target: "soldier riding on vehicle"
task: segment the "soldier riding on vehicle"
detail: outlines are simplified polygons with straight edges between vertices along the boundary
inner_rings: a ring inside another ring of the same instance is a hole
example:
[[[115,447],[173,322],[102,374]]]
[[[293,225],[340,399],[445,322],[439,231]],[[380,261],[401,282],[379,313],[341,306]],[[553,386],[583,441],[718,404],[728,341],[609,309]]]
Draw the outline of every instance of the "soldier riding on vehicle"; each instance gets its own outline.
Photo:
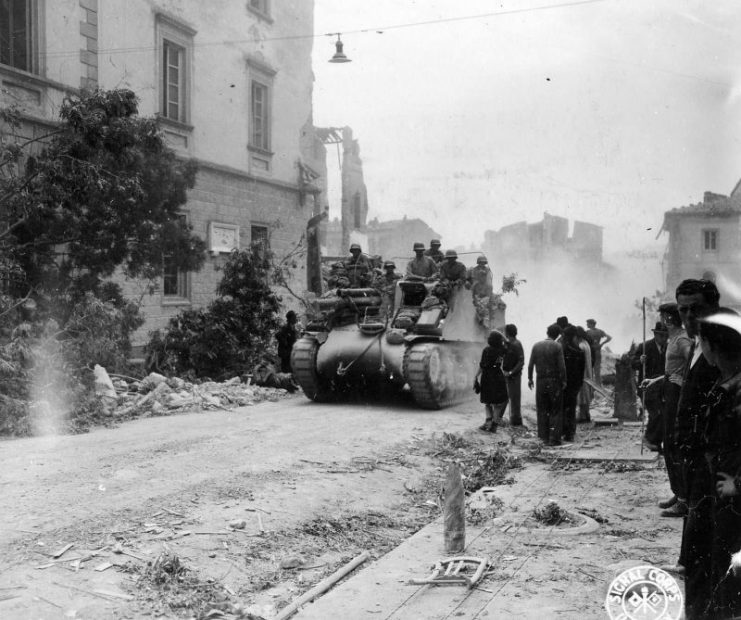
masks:
[[[419,242],[415,242],[413,246],[415,257],[407,264],[406,273],[406,279],[413,279],[427,281],[434,279],[438,276],[438,266],[433,259],[425,255],[425,248],[423,243]]]

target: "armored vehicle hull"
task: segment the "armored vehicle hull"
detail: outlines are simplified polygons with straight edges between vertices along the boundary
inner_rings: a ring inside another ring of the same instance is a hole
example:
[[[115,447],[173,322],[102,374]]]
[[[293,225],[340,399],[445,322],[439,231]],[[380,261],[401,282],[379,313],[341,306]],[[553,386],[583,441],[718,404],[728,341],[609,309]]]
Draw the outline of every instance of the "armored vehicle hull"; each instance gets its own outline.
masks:
[[[438,409],[466,400],[473,395],[471,387],[489,328],[478,321],[470,291],[460,287],[448,291],[447,303],[432,295],[434,284],[412,281],[397,282],[393,302],[374,289],[342,289],[337,295],[317,300],[314,315],[304,335],[294,346],[292,353],[292,366],[294,377],[308,398],[317,401],[327,401],[345,394],[363,393],[369,396],[403,390],[407,386],[417,404],[423,408]],[[503,312],[500,308],[496,327],[503,327]]]

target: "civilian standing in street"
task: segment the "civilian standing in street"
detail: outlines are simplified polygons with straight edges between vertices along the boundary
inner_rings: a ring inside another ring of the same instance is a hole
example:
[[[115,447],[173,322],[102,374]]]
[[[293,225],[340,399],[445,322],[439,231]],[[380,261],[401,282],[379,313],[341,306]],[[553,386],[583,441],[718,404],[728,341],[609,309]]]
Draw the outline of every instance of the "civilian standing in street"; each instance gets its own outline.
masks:
[[[687,500],[688,510],[684,523],[679,563],[685,568],[685,614],[687,620],[702,618],[711,595],[711,551],[713,514],[716,494],[715,482],[711,477],[705,454],[707,449],[703,425],[705,411],[709,403],[709,394],[719,376],[718,369],[710,365],[697,342],[699,320],[718,311],[720,294],[711,281],[690,279],[682,281],[676,290],[677,307],[688,336],[694,340],[686,368],[677,409],[675,434],[677,447],[681,461],[681,486],[680,491]]]
[[[577,397],[583,383],[586,362],[584,353],[580,347],[576,327],[570,324],[562,333],[561,344],[563,351],[566,374],[566,384],[563,396],[563,439],[568,442],[574,442],[576,427],[576,415]]]
[[[521,405],[521,378],[525,360],[523,347],[521,343],[517,338],[518,331],[516,325],[512,324],[507,324],[504,331],[507,342],[507,348],[504,358],[502,367],[506,381],[510,412],[510,424],[513,426],[522,426]]]
[[[669,517],[684,517],[687,513],[687,502],[682,490],[681,477],[681,463],[675,433],[678,402],[690,353],[692,342],[683,327],[676,302],[666,302],[659,307],[661,319],[668,331],[668,336],[665,359],[665,366],[662,391],[662,411],[664,444],[663,449],[665,462],[672,495],[669,499],[659,501],[658,506],[663,509],[662,516]]]
[[[638,373],[639,394],[645,404],[644,414],[647,420],[644,438],[644,443],[649,450],[658,451],[662,449],[664,424],[662,415],[663,399],[663,388],[666,358],[666,351],[669,334],[668,329],[662,321],[658,321],[653,330],[654,337],[646,341],[644,350],[644,343],[640,343],[636,348],[631,357],[632,366]],[[653,381],[644,383],[644,379],[656,379]]]
[[[292,371],[290,360],[292,349],[298,337],[296,326],[297,322],[297,315],[293,310],[287,312],[286,317],[286,323],[276,332],[275,337],[278,344],[278,355],[281,365],[280,371],[284,373],[291,373]]]
[[[603,346],[612,340],[612,337],[601,329],[597,328],[595,319],[589,319],[586,321],[587,327],[587,333],[592,341],[593,353],[593,374],[595,383],[600,386],[602,385],[601,374],[601,365],[602,355],[601,350]]]
[[[733,311],[720,308],[720,312],[700,321],[700,344],[704,355],[710,364],[719,369],[720,376],[710,392],[705,429],[705,437],[711,476],[715,482],[717,497],[714,508],[711,553],[711,598],[705,617],[716,619],[729,619],[741,616],[741,577],[737,569],[731,569],[731,556],[741,550],[741,318]]]
[[[579,346],[584,355],[585,363],[583,382],[578,394],[577,401],[577,423],[591,422],[590,407],[593,396],[593,388],[588,384],[586,380],[592,380],[593,374],[591,351],[590,340],[585,330],[581,326],[577,326],[577,334]]]
[[[507,405],[508,396],[506,383],[502,368],[502,363],[505,352],[505,338],[499,331],[491,331],[487,341],[488,345],[482,352],[480,363],[474,382],[474,390],[480,389],[480,402],[485,405],[486,418],[484,423],[479,429],[484,431],[495,432]]]
[[[560,445],[563,428],[563,391],[566,385],[566,372],[562,346],[555,340],[562,334],[559,326],[554,324],[547,328],[547,339],[537,343],[533,346],[528,365],[528,389],[536,388],[536,402],[538,435],[540,439],[548,445]],[[537,371],[537,385],[533,381],[533,370]]]

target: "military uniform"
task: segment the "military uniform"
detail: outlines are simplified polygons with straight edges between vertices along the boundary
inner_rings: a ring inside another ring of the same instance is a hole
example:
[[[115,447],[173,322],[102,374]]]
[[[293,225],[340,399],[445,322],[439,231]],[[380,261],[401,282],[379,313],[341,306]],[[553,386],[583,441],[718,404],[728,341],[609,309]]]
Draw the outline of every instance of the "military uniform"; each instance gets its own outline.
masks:
[[[429,257],[433,259],[438,266],[443,260],[444,256],[443,252],[440,249],[441,244],[439,239],[432,239],[430,242],[430,248],[424,252],[424,255]]]
[[[490,329],[493,300],[493,277],[484,257],[480,257],[477,261],[477,265],[469,270],[467,276],[467,281],[471,287],[474,305],[476,310],[477,317],[480,323]]]
[[[389,261],[384,264],[386,271],[378,276],[375,281],[375,287],[382,292],[382,305],[386,313],[390,314],[393,309],[394,300],[396,285],[401,276],[394,271],[395,264]]]
[[[417,276],[423,278],[431,278],[437,276],[439,271],[437,263],[430,257],[422,255],[421,257],[415,257],[407,264],[406,273],[407,276]]]
[[[431,248],[425,251],[424,255],[429,257],[433,259],[438,264],[442,262],[444,258],[444,253],[437,248]]]
[[[452,283],[457,281],[464,282],[467,274],[465,266],[460,261],[451,261],[445,260],[440,266],[439,270],[440,272],[440,278],[443,280],[447,280]]]
[[[348,276],[347,271],[343,262],[334,262],[331,266],[329,275],[327,281],[328,288],[333,289],[350,287],[350,280]]]
[[[471,285],[471,289],[474,296],[479,298],[490,297],[493,291],[493,278],[492,273],[488,266],[484,263],[480,263],[475,267],[471,268],[468,273],[467,279]]]
[[[370,257],[360,251],[360,247],[356,244],[351,245],[351,254],[344,262],[344,267],[350,282],[350,286],[354,288],[361,288],[369,285],[372,278],[372,270],[373,266]],[[352,253],[353,250],[358,250],[357,254]]]

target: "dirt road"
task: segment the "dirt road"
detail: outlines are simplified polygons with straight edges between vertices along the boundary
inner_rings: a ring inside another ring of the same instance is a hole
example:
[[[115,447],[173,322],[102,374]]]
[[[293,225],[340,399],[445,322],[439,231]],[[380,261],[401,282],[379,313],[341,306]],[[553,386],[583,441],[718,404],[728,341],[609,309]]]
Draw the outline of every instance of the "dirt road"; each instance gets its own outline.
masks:
[[[241,599],[268,615],[337,566],[362,545],[379,553],[395,545],[438,514],[428,504],[410,509],[410,493],[436,470],[434,461],[407,448],[410,441],[421,441],[435,433],[458,433],[475,427],[482,416],[476,403],[438,412],[423,411],[407,406],[316,405],[297,395],[286,400],[225,412],[208,412],[131,421],[113,429],[99,429],[85,435],[12,440],[0,443],[2,504],[0,515],[2,566],[0,574],[0,616],[10,618],[135,618],[159,613],[171,618],[198,614],[203,597],[223,597],[210,603],[238,616],[240,609],[227,601]],[[154,586],[178,577],[167,598]],[[304,566],[298,578],[293,571],[301,561]]]
[[[227,412],[206,412],[140,420],[78,436],[13,440],[0,443],[2,504],[0,511],[0,617],[15,620],[134,618],[268,618],[363,550],[377,561],[440,515],[439,492],[447,464],[477,452],[492,469],[507,461],[496,512],[472,522],[477,554],[496,559],[496,567],[482,590],[467,599],[418,597],[420,609],[403,607],[408,592],[394,580],[387,592],[371,568],[363,597],[352,593],[340,617],[389,617],[469,617],[557,617],[569,620],[606,617],[602,604],[607,585],[623,562],[674,563],[682,520],[661,520],[655,502],[666,490],[666,475],[656,459],[633,462],[641,429],[580,426],[575,445],[544,451],[530,433],[504,427],[495,436],[475,431],[483,416],[476,402],[437,412],[422,411],[406,405],[317,405],[297,396]],[[544,506],[549,498],[597,519],[598,528],[566,540],[533,521],[533,510]],[[427,571],[426,558],[407,557],[404,571]],[[528,405],[523,412],[527,424],[534,428],[534,413]],[[392,605],[390,614],[380,615],[379,598]],[[436,542],[429,550],[433,559],[442,549]],[[468,467],[467,482],[480,475]]]

